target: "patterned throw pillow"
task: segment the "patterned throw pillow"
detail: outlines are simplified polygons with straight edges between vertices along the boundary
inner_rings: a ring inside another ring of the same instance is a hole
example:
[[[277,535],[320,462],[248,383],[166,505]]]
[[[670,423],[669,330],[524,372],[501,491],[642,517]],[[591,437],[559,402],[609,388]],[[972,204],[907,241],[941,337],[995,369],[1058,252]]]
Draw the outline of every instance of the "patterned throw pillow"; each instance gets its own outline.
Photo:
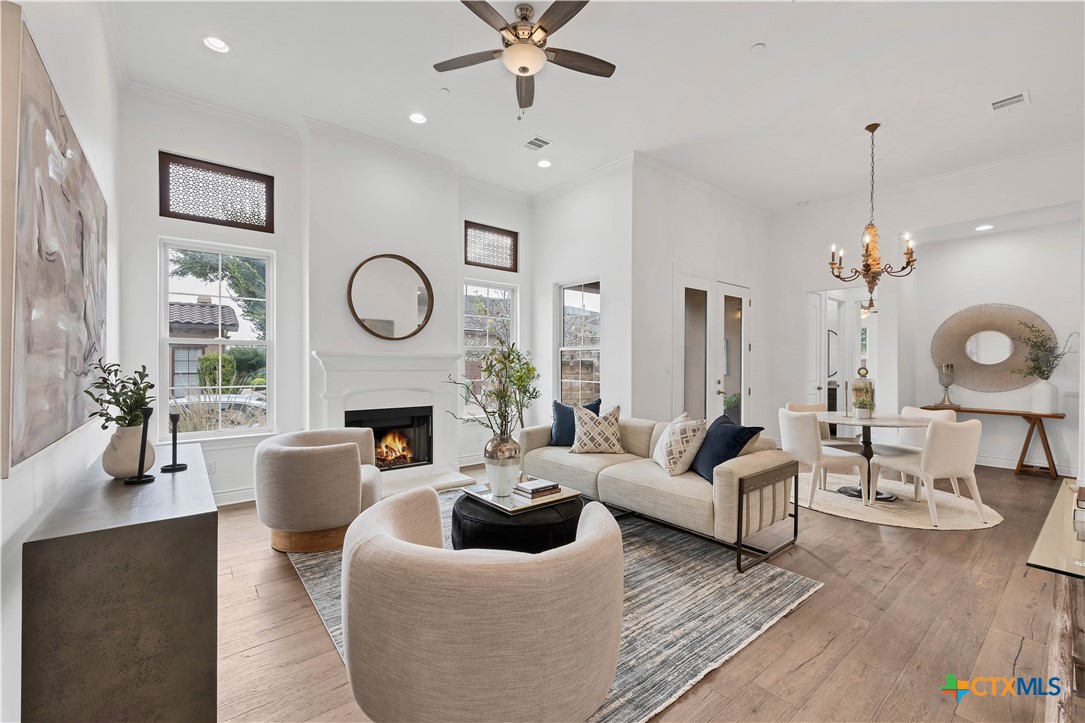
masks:
[[[591,453],[620,454],[626,452],[621,444],[619,421],[620,406],[615,406],[612,410],[600,416],[582,407],[575,407],[573,411],[575,416],[575,438],[570,453]]]
[[[671,476],[679,475],[688,471],[705,438],[707,427],[707,420],[692,420],[686,412],[666,426],[653,452],[653,460]]]

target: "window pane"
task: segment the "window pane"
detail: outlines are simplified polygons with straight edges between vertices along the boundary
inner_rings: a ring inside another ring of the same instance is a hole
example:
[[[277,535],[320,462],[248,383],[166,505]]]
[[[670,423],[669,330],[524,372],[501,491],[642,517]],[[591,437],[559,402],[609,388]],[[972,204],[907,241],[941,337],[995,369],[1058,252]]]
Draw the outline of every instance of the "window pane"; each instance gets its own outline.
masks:
[[[220,270],[219,263],[220,259],[219,254],[172,248],[169,251],[168,285],[170,293],[185,293],[199,296],[216,297],[221,294],[219,279]]]
[[[223,324],[222,328],[224,337],[239,340],[264,340],[266,336],[266,302],[261,300],[224,298],[222,302],[223,310]]]
[[[484,317],[470,316],[465,316],[464,321],[464,340],[465,346],[470,347],[485,346],[487,343],[487,321]]]
[[[267,349],[259,346],[227,346],[226,355],[223,359],[224,375],[223,386],[228,388],[265,387],[267,383]],[[232,376],[226,377],[226,372],[232,367]]]
[[[222,270],[225,292],[232,296],[237,297],[262,300],[266,299],[266,259],[253,257],[223,255],[222,260]]]
[[[170,390],[169,413],[176,413],[180,415],[177,428],[179,433],[216,431],[220,428],[219,415],[219,407],[217,403],[218,392],[212,389],[202,390],[198,388],[187,388]]]
[[[266,389],[262,387],[238,388],[233,391],[226,389],[220,396],[222,429],[239,429],[267,427],[267,410]]]
[[[509,341],[511,331],[509,319],[490,319],[487,324],[488,334],[488,342],[490,346],[498,346],[503,342]]]

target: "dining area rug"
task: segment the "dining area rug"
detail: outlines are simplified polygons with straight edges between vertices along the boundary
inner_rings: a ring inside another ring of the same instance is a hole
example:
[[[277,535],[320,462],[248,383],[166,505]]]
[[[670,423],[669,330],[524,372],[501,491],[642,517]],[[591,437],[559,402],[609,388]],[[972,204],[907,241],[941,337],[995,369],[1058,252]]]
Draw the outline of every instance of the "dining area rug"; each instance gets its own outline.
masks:
[[[925,489],[921,490],[919,502],[914,500],[914,486],[901,480],[881,478],[878,483],[878,492],[888,492],[898,496],[894,502],[880,502],[867,506],[858,498],[852,498],[835,492],[841,487],[859,485],[858,475],[828,474],[827,490],[816,490],[812,508],[809,504],[811,474],[806,472],[799,475],[799,505],[832,515],[870,523],[908,528],[947,531],[985,529],[1001,524],[1003,517],[995,510],[984,503],[985,524],[980,518],[974,502],[968,495],[966,485],[960,481],[961,496],[957,497],[950,491],[934,490],[939,527],[932,526]]]
[[[640,723],[661,711],[712,670],[717,668],[817,591],[822,583],[765,562],[741,574],[735,568],[734,552],[712,541],[635,516],[622,516],[618,521],[622,531],[624,555],[624,591],[622,637],[616,675],[608,698],[589,721],[593,723]],[[341,656],[343,652],[341,609],[341,550],[316,553],[292,553],[288,554]],[[452,505],[463,492],[452,490],[439,493],[446,548],[451,549],[450,526]]]

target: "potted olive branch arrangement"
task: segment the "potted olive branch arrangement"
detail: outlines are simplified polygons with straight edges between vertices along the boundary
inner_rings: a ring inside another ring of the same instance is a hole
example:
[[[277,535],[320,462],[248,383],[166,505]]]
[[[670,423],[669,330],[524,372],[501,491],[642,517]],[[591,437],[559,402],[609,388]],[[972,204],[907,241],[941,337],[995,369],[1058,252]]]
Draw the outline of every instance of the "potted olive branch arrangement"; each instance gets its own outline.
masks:
[[[485,445],[483,453],[490,489],[494,496],[507,496],[512,494],[520,469],[520,447],[513,434],[517,426],[524,427],[524,414],[531,404],[541,396],[534,383],[540,377],[530,357],[514,345],[503,340],[500,345],[487,352],[481,359],[482,382],[480,391],[476,392],[474,384],[471,380],[458,381],[450,376],[448,382],[457,386],[466,405],[476,405],[483,416],[455,417],[462,422],[479,424],[489,429],[494,435]]]
[[[99,407],[87,416],[102,418],[102,430],[108,429],[111,423],[117,426],[103,455],[102,461],[103,469],[115,478],[126,478],[138,476],[144,471],[139,469],[142,426],[144,422],[143,409],[149,406],[156,398],[148,395],[155,385],[149,381],[149,375],[145,365],[130,375],[122,376],[120,364],[104,362],[102,357],[89,368],[99,373],[97,380],[84,392]],[[148,441],[144,446],[146,458],[145,467],[150,468],[154,462],[154,449]]]
[[[1011,369],[1012,373],[1027,377],[1034,377],[1038,380],[1033,386],[1032,411],[1042,413],[1058,413],[1058,388],[1049,380],[1065,356],[1075,352],[1070,347],[1070,341],[1076,332],[1069,335],[1061,349],[1055,336],[1039,325],[1022,321],[1018,323],[1026,330],[1022,335],[1015,337],[1014,341],[1024,344],[1028,350],[1024,367]]]

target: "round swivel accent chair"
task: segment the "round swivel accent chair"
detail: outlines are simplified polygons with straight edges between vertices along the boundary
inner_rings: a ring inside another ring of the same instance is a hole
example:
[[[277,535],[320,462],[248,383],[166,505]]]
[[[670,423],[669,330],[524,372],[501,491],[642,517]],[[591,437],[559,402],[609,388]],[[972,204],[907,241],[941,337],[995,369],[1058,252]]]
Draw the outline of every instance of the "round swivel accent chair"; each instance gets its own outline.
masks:
[[[257,446],[255,454],[255,485],[258,516],[263,524],[271,529],[271,547],[282,552],[318,552],[342,547],[347,528],[361,512],[375,504],[381,498],[381,476],[375,462],[373,431],[367,428],[343,428],[286,433],[266,439]]]

